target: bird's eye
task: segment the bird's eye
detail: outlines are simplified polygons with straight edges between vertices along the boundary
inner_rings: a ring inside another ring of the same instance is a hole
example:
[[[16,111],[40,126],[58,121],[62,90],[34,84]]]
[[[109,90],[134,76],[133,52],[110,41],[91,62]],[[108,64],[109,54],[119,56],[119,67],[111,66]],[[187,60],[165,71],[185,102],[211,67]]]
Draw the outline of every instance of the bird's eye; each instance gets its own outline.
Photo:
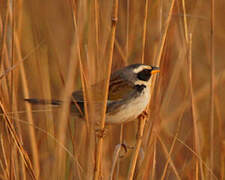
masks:
[[[151,74],[151,70],[147,69],[145,69],[141,71],[137,74],[138,79],[144,81],[148,81],[150,78]]]

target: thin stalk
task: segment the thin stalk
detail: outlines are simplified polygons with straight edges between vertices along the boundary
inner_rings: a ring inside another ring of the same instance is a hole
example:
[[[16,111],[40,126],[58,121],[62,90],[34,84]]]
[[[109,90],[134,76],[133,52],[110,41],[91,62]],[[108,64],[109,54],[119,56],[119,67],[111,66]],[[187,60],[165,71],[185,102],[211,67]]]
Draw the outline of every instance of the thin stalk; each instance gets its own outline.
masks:
[[[124,131],[124,126],[122,123],[120,126],[120,147],[122,145],[124,137],[123,135]],[[117,163],[116,177],[118,179],[120,167],[120,158],[118,158]],[[121,151],[121,148],[120,149]]]
[[[160,34],[159,33],[160,37],[160,43],[161,41],[162,29],[163,15],[163,0],[160,0],[159,5],[160,3],[159,12],[159,32]]]
[[[189,51],[188,58],[189,72],[190,88],[191,99],[192,111],[193,120],[194,130],[194,149],[197,154],[198,154],[198,133],[197,129],[196,114],[197,116],[196,111],[196,109],[194,101],[193,87],[192,74],[192,34],[190,34],[189,39]],[[196,157],[195,166],[195,179],[198,179],[198,174],[199,170],[198,165],[199,163],[197,158]]]
[[[185,39],[187,43],[189,38],[188,39],[188,34],[187,19],[186,8],[185,4],[185,0],[182,0],[183,13],[184,15],[183,14],[184,25],[184,29]]]
[[[5,179],[9,179],[9,173],[10,169],[9,171],[9,165],[7,161],[5,150],[4,145],[4,141],[3,143],[4,140],[1,134],[0,139],[0,141],[2,154],[1,162],[0,160],[2,170],[4,170],[3,173],[5,177]],[[3,166],[3,161],[5,165],[5,167],[3,167]]]
[[[103,113],[101,117],[102,117],[100,124],[100,130],[103,131],[104,131],[105,125],[105,115],[107,104],[106,104],[108,96],[108,91],[110,75],[111,74],[112,60],[113,55],[115,38],[116,26],[118,18],[118,0],[114,0],[112,14],[112,25],[110,42],[109,47],[109,57],[108,68],[108,72],[106,77],[107,81],[106,84],[106,90],[104,96],[103,94],[104,98]],[[99,179],[100,170],[100,166],[102,153],[103,137],[99,137],[96,148],[96,153],[95,158],[96,156],[96,162],[94,172],[94,179],[97,180]]]
[[[143,65],[144,62],[144,54],[146,42],[146,38],[147,24],[148,10],[148,6],[149,0],[146,0],[145,4],[145,8],[144,21],[143,27],[142,42],[142,56],[141,61]]]
[[[192,34],[190,34],[189,39],[189,50],[188,59],[189,71],[190,89],[191,98],[192,114],[193,118],[194,134],[194,150],[200,157],[199,142],[199,135],[197,123],[197,117],[196,104],[193,89],[192,71]],[[202,167],[201,162],[200,163],[198,159],[199,158],[196,158],[195,165],[195,179],[198,180],[199,174],[199,162]],[[202,172],[201,175],[202,176],[203,176]]]
[[[100,56],[99,55],[99,5],[98,0],[95,0],[94,3],[94,8],[95,12],[94,10],[95,16],[95,34],[96,38],[95,36],[96,51],[96,57],[95,62],[96,62],[95,64],[96,66],[99,61]]]
[[[152,170],[151,179],[154,180],[155,179],[156,169],[156,159],[157,151],[156,146],[157,148],[157,143],[156,138],[154,138],[154,143],[153,148],[154,150],[153,151],[153,155]]]
[[[139,118],[139,123],[138,127],[137,140],[136,145],[134,151],[132,155],[129,169],[128,174],[128,180],[133,180],[133,178],[134,174],[137,161],[139,152],[140,152],[141,145],[142,143],[144,128],[146,120],[146,119],[144,116],[143,118]]]
[[[119,157],[122,145],[123,144],[118,144],[115,148],[113,157],[113,161],[111,171],[109,178],[109,180],[113,180],[113,175],[115,171],[116,165],[120,165],[118,163],[120,157]],[[117,173],[118,175],[118,172]],[[118,180],[118,177],[117,178]]]
[[[221,142],[221,151],[222,151],[221,155],[222,153],[221,158],[221,170],[220,175],[221,173],[221,179],[224,179],[225,177],[225,141]]]
[[[167,34],[171,19],[174,5],[175,1],[176,0],[172,0],[169,12],[168,17],[165,24],[165,28],[162,38],[159,49],[158,55],[156,59],[155,65],[157,65],[157,67],[160,63],[160,62],[162,55],[163,50],[165,43],[165,39],[166,41]]]
[[[151,172],[151,177],[155,177],[155,173],[156,169],[155,164],[156,166],[156,152],[157,154],[156,138],[153,134],[153,124],[152,122],[150,128],[146,128],[149,133],[146,147],[146,151],[145,152],[146,156],[145,156],[139,171],[138,171],[137,175],[137,179],[149,179],[150,175],[149,175]],[[152,160],[152,170],[150,172],[145,170],[149,169],[149,167]],[[154,154],[153,155],[153,156],[150,155]],[[152,157],[154,158],[151,158]]]
[[[211,78],[210,95],[210,166],[213,172],[214,162],[214,108],[215,84],[215,69],[214,52],[214,0],[211,0],[211,23],[210,40],[210,56],[211,74]],[[210,179],[212,180],[213,178],[212,174],[211,176],[210,174]]]
[[[12,35],[11,40],[12,40],[11,44],[12,42],[11,47],[11,66],[15,65],[14,64],[15,52],[15,8],[16,10],[15,5],[16,1],[14,0],[12,0],[9,6],[11,6],[12,11],[13,12],[9,11],[11,16],[10,21],[11,19],[12,29]],[[10,86],[12,91],[11,92],[12,94],[14,87],[13,81],[14,77],[13,79],[14,74],[12,70],[11,75],[11,84]],[[13,96],[11,93],[11,104],[13,104]]]
[[[126,59],[125,63],[127,64],[127,62],[129,54],[129,27],[130,13],[130,0],[127,0],[127,9],[126,24],[126,42],[125,49]]]
[[[224,173],[225,169],[224,162],[225,148],[224,143],[225,141],[221,140],[223,139],[223,121],[221,108],[220,104],[220,100],[219,100],[218,96],[215,96],[215,115],[217,115],[218,119],[218,133],[219,141],[220,157],[220,179],[224,179]]]

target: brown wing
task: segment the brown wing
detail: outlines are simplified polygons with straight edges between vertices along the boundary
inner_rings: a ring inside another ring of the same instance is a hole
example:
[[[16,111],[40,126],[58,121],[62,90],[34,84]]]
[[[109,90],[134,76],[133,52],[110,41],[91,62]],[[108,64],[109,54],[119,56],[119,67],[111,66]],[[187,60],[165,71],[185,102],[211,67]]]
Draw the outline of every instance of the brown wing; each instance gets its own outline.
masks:
[[[126,81],[120,77],[120,74],[113,74],[111,77],[110,81],[108,99],[110,102],[115,101],[123,99],[127,97],[133,89],[133,84],[127,81]],[[96,105],[99,104],[101,104],[103,101],[102,92],[103,94],[104,83],[103,81],[92,86],[93,95],[92,99]],[[83,93],[80,89],[80,91],[76,91],[72,94],[73,100],[72,99],[72,104],[80,107],[81,111],[84,112],[84,104]]]
[[[128,96],[128,95],[133,89],[134,85],[128,81],[123,79],[123,78],[120,77],[120,75],[116,74],[115,75],[111,77],[110,82],[109,89],[108,100],[114,101],[112,100],[118,100],[123,99]]]

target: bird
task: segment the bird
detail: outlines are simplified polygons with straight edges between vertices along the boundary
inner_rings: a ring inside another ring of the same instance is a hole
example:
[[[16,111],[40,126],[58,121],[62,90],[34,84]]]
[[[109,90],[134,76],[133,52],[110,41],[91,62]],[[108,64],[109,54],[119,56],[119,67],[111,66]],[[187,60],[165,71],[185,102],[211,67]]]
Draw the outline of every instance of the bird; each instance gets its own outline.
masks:
[[[152,91],[151,83],[152,75],[160,72],[159,67],[143,64],[131,64],[112,73],[110,78],[108,90],[108,95],[106,111],[106,118],[105,120],[106,124],[121,124],[129,122],[134,120],[145,111],[149,103],[151,97]],[[84,112],[85,114],[83,91],[79,90],[72,93],[71,102],[70,101],[71,110],[75,115],[81,118],[84,118]],[[58,100],[50,100],[31,98],[23,99],[32,104],[53,105],[60,106],[64,101]],[[102,83],[95,83],[94,87],[101,90],[100,85],[98,85]],[[101,93],[98,93],[96,97],[101,96]]]

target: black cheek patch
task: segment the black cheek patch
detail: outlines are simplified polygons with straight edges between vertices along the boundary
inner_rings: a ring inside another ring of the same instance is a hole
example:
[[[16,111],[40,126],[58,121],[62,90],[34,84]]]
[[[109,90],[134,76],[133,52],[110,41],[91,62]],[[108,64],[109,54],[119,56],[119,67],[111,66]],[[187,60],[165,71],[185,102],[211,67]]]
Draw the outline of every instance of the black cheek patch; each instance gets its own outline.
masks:
[[[145,69],[143,70],[137,74],[138,79],[144,81],[148,81],[150,78],[151,74],[151,70],[147,69]]]

